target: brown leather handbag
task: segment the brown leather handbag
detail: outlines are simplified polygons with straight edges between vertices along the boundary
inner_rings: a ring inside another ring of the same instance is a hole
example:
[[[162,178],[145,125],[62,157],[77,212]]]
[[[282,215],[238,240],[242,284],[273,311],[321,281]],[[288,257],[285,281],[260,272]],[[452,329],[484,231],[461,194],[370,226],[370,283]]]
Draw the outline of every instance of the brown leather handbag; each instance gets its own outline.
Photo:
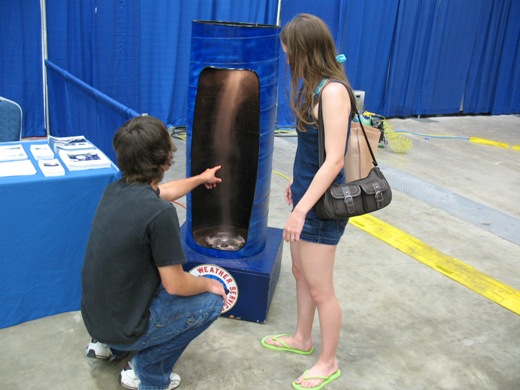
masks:
[[[362,131],[372,159],[373,166],[366,177],[356,180],[341,184],[332,184],[314,206],[313,210],[319,218],[330,220],[331,219],[344,219],[377,211],[389,205],[392,199],[392,192],[389,184],[379,168],[366,133],[358,113],[357,113]],[[324,137],[325,135],[322,114],[321,94],[319,100],[318,125],[319,164],[322,165],[325,158],[325,146]],[[350,136],[350,129],[347,138],[347,143]]]

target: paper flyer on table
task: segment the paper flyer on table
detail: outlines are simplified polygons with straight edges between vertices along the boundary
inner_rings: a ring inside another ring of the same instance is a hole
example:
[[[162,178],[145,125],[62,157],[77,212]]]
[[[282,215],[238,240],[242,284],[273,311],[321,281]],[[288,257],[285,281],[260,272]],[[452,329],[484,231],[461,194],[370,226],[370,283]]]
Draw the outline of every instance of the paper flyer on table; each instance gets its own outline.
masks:
[[[112,166],[112,162],[97,148],[90,149],[73,151],[69,151],[61,150],[59,153],[60,158],[68,169],[71,171],[78,170],[108,168]]]
[[[34,166],[30,160],[26,159],[25,160],[2,162],[0,162],[0,177],[17,176],[22,176],[35,175],[37,172]]]
[[[63,167],[60,163],[58,159],[53,159],[51,160],[39,160],[38,163],[39,167],[42,172],[46,177],[53,176],[61,176],[65,175],[65,171]]]
[[[31,144],[30,147],[31,154],[32,154],[35,160],[47,160],[54,159],[55,155],[53,151],[48,144]]]
[[[95,148],[95,146],[87,140],[84,136],[81,135],[79,136],[61,137],[49,136],[48,141],[50,147],[56,152],[60,150],[77,150]]]
[[[10,161],[27,159],[28,157],[26,152],[21,144],[10,144],[6,145],[0,145],[0,161]]]

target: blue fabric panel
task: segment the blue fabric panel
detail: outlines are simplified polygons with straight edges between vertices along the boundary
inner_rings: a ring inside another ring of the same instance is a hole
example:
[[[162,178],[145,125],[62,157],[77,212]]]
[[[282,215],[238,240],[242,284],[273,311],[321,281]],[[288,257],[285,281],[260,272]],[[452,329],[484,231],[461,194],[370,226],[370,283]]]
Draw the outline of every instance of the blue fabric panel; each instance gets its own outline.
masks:
[[[101,2],[93,0],[75,0],[64,2],[57,0],[47,0],[47,18],[49,27],[48,38],[49,44],[48,59],[61,68],[66,70],[94,88],[99,89],[116,100],[130,107],[139,107],[139,63],[141,54],[139,44],[140,26],[139,22],[140,8],[139,3],[130,1],[110,2]]]
[[[2,250],[0,265],[0,329],[23,322],[63,312],[79,310],[81,297],[81,271],[92,220],[99,200],[105,187],[119,177],[119,171],[114,167],[109,168],[67,172],[64,176],[46,177],[39,171],[34,175],[26,176],[2,177],[0,181],[0,194],[3,207],[0,208],[0,246]],[[39,166],[30,152],[30,144],[43,144],[48,141],[27,141],[22,145],[34,166]]]
[[[61,68],[66,69],[72,74],[79,76],[82,80],[88,84],[92,84],[93,80],[92,73],[95,60],[92,43],[94,18],[95,12],[95,0],[71,0],[67,1],[51,0],[47,0],[46,5],[48,48],[48,59]]]
[[[448,114],[460,112],[463,101],[465,113],[480,113],[485,112],[504,113],[518,112],[518,89],[520,67],[513,65],[518,63],[519,37],[518,0],[501,0],[496,2],[467,0],[440,1],[436,0],[396,0],[392,1],[370,0],[351,2],[339,1],[328,3],[326,9],[321,9],[322,4],[311,1],[283,1],[282,26],[296,14],[302,12],[312,13],[324,19],[335,37],[338,50],[343,51],[347,58],[346,71],[354,89],[365,90],[365,109],[387,116],[404,116],[430,114]],[[293,126],[292,116],[284,92],[280,97],[278,116],[278,127]],[[284,75],[285,66],[281,62],[280,75],[280,89],[285,92]],[[337,14],[341,18],[339,28],[335,30]]]
[[[471,113],[491,113],[493,95],[497,79],[497,75],[505,31],[505,25],[504,21],[507,20],[507,12],[506,1],[484,2],[480,27],[476,38],[469,70],[466,91],[466,96],[464,102],[464,111]]]
[[[190,70],[188,112],[187,141],[187,176],[193,174],[192,161],[200,160],[201,156],[192,156],[191,142],[195,131],[209,133],[215,129],[195,126],[196,100],[200,77],[206,68],[213,67],[228,69],[245,69],[253,71],[258,78],[259,84],[260,117],[259,130],[259,156],[255,190],[246,243],[244,247],[236,251],[225,251],[199,246],[193,239],[192,194],[188,194],[187,199],[188,208],[186,220],[188,228],[188,245],[201,253],[224,258],[237,258],[254,256],[264,249],[266,242],[268,207],[268,191],[271,178],[272,159],[275,123],[272,118],[276,111],[277,73],[280,53],[279,28],[273,25],[259,25],[248,23],[206,23],[192,22]],[[236,170],[237,176],[252,177],[245,153],[240,160],[244,163]],[[205,111],[205,115],[213,115]],[[229,93],[230,98],[234,94]]]
[[[42,51],[41,42],[41,22],[39,1],[18,1],[0,0],[0,47],[1,51],[0,60],[0,95],[18,103],[23,111],[23,137],[38,136],[44,136],[46,132],[44,125],[43,81],[41,55]]]
[[[123,123],[140,114],[126,107],[68,73],[51,62],[47,61],[51,127],[53,136],[62,136],[83,135],[92,142],[113,161],[117,161],[112,145],[113,134]]]
[[[495,98],[493,101],[492,114],[496,115],[501,114],[520,113],[520,1],[511,1],[507,15],[508,15],[504,42],[501,54],[501,59],[498,70]]]
[[[140,111],[139,89],[141,84],[139,79],[140,69],[141,48],[140,3],[135,1],[97,1],[94,9],[93,54],[94,61],[92,61],[93,71],[91,86],[101,91],[122,104]],[[145,69],[144,71],[151,71],[154,69]]]
[[[431,55],[430,47],[437,9],[435,1],[400,0],[397,17],[398,21],[395,31],[391,53],[391,60],[389,64],[387,86],[385,93],[383,109],[379,114],[386,115],[408,116],[416,113],[417,102],[421,99],[421,88],[426,79],[424,71]]]
[[[265,0],[250,2],[200,0],[196,2],[190,1],[174,2],[166,0],[155,1],[153,7],[149,7],[149,2],[141,0],[140,35],[140,101],[139,110],[161,118],[167,125],[180,126],[186,125],[187,102],[192,20],[209,20],[267,24],[276,24],[277,0]]]
[[[364,1],[347,1],[345,13],[340,8],[340,14],[343,18],[344,29],[338,33],[343,35],[337,47],[343,51],[347,59],[345,69],[352,86],[355,90],[365,91],[365,109],[372,112],[382,113],[387,81],[387,71],[390,58],[390,53],[394,30],[396,25],[399,0],[368,0]]]
[[[160,118],[166,123],[177,126],[184,126],[186,122],[186,104],[188,85],[188,70],[191,27],[191,19],[196,15],[192,12],[196,9],[197,2],[189,3],[184,10],[180,12],[177,2],[170,2],[160,1],[155,3],[153,7],[143,7],[140,21],[142,34],[141,41],[141,72],[139,76],[141,86],[140,95],[140,111],[145,112]]]
[[[195,2],[186,0],[182,1],[156,0],[152,4],[147,0],[135,1],[101,2],[93,0],[72,0],[65,5],[60,0],[47,0],[49,25],[56,26],[49,33],[50,40],[56,43],[49,52],[49,59],[81,80],[128,107],[157,117],[170,125],[181,126],[186,124],[186,118],[191,21],[197,19],[236,21],[266,24],[276,23],[277,0],[266,0],[251,2],[200,0]]]
[[[520,14],[517,0],[503,0],[492,2],[484,2],[483,9],[482,22],[476,40],[469,71],[464,106],[464,112],[471,113],[510,112],[518,112],[519,105],[518,92],[520,68],[512,66],[515,61],[518,65],[519,27],[519,20]],[[511,109],[507,111],[502,109],[499,102],[507,102],[511,105]],[[516,94],[517,100],[513,100]]]
[[[480,27],[483,9],[482,3],[470,0],[449,1],[437,2],[437,6],[429,52],[424,72],[424,82],[419,91],[420,95],[413,110],[413,114],[451,114],[460,112],[464,96],[468,70],[471,60],[471,54],[473,50],[473,41]]]
[[[346,71],[355,89],[366,90],[366,109],[388,116],[450,113],[457,111],[463,98],[463,113],[495,113],[506,114],[519,112],[520,75],[519,56],[519,2],[515,0],[379,0],[318,2],[313,0],[283,0],[281,17],[283,25],[298,12],[314,13],[326,21],[334,36],[339,50],[347,56]],[[186,111],[191,19],[221,20],[269,24],[276,23],[277,0],[262,0],[251,2],[228,0],[182,0],[135,1],[100,2],[96,0],[46,0],[47,30],[49,59],[78,78],[128,107],[157,116],[169,124],[181,126],[186,124]],[[20,103],[24,113],[24,136],[45,136],[44,124],[40,2],[36,0],[1,1],[0,24],[1,41],[0,72],[0,95]],[[280,60],[278,126],[293,124],[292,114],[286,101],[285,62]]]

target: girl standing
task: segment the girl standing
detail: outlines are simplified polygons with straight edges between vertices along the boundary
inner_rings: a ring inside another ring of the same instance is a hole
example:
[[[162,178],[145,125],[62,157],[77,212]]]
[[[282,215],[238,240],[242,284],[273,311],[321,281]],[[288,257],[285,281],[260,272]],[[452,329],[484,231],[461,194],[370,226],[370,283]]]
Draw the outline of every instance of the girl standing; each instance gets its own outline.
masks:
[[[336,248],[349,220],[323,220],[317,217],[312,208],[332,182],[345,182],[343,168],[348,131],[352,117],[352,109],[355,105],[355,98],[352,89],[338,60],[334,42],[326,24],[320,18],[307,14],[299,14],[282,29],[280,36],[283,50],[290,69],[290,100],[295,119],[298,137],[298,143],[293,170],[293,181],[287,185],[285,193],[286,202],[294,207],[284,227],[283,239],[291,245],[292,271],[296,281],[297,311],[297,323],[293,333],[266,337],[262,340],[262,345],[267,348],[307,355],[313,354],[312,328],[314,316],[317,309],[321,334],[321,349],[316,363],[293,382],[294,389],[320,389],[341,375],[336,355],[342,319],[341,308],[334,291],[333,273]],[[321,93],[326,155],[323,165],[319,166],[317,117],[318,113],[318,100]]]

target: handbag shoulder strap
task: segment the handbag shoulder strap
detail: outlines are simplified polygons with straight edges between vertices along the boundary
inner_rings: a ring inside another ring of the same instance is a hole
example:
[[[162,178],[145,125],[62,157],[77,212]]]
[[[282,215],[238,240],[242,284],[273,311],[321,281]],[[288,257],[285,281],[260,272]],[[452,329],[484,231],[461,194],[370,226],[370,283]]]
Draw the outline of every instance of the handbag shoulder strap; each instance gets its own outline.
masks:
[[[322,110],[322,97],[321,93],[324,86],[324,79],[320,84],[318,108],[318,138],[319,160],[319,165],[321,166],[325,159],[325,148],[324,135],[325,137],[324,128]],[[374,166],[378,166],[377,161],[373,152],[363,125],[361,121],[360,115],[358,111],[356,106],[352,107],[358,117],[359,122],[366,142],[370,153],[372,158],[372,162]],[[349,140],[350,134],[350,127],[347,136],[347,145]]]

